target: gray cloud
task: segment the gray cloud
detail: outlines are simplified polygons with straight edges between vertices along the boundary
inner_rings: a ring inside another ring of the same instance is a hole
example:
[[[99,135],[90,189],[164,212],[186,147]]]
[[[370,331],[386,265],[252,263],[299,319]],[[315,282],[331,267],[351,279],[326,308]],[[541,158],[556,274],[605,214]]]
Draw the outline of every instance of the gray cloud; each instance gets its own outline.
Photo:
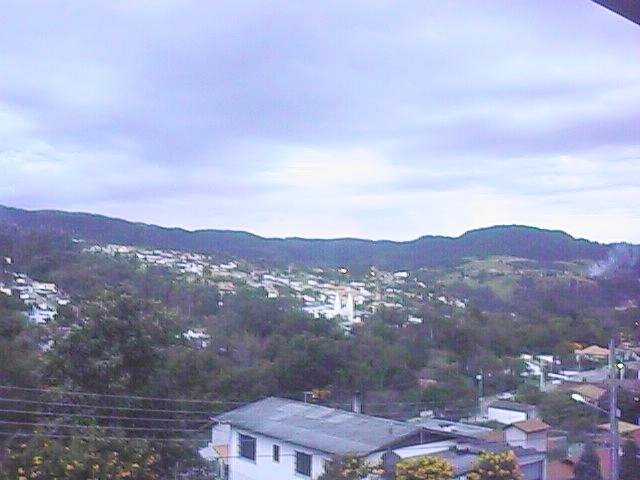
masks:
[[[425,233],[456,233],[488,223],[527,223],[564,228],[582,236],[640,241],[640,223],[637,216],[608,233],[588,225],[619,216],[620,208],[640,192],[631,180],[640,142],[640,66],[628,60],[638,53],[639,29],[587,0],[424,2],[411,1],[295,2],[193,2],[161,1],[56,3],[14,0],[3,6],[3,27],[0,31],[0,167],[8,172],[0,182],[0,201],[18,206],[71,208],[189,227],[243,228],[264,234],[406,238]],[[484,206],[509,205],[494,215],[464,211],[471,201]],[[567,157],[593,173],[553,169]],[[443,204],[444,212],[417,211],[415,205],[426,200]],[[48,188],[32,189],[37,176],[48,178]],[[605,167],[613,161],[623,165],[623,171]],[[606,192],[623,185],[621,192]]]

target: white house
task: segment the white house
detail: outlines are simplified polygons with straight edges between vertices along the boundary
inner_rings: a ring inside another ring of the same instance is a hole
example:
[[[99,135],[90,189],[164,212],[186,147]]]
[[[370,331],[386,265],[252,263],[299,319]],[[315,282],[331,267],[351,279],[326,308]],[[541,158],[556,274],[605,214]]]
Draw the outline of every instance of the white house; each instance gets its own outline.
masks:
[[[419,426],[397,421],[282,398],[270,397],[215,417],[216,424],[213,428],[211,444],[201,454],[222,464],[227,464],[219,469],[228,471],[228,480],[287,480],[316,479],[324,472],[325,464],[336,455],[352,454],[369,459],[373,463],[380,461],[383,455],[397,445],[421,443],[443,439],[441,434],[430,434]]]
[[[324,472],[326,463],[338,456],[350,454],[364,459],[372,464],[381,464],[385,472],[381,478],[394,478],[396,463],[402,459],[430,455],[441,456],[451,461],[455,468],[456,479],[463,480],[482,450],[500,452],[513,449],[523,473],[523,480],[545,480],[546,455],[536,450],[510,446],[503,442],[488,442],[477,436],[486,433],[487,429],[437,420],[430,421],[402,422],[281,398],[270,397],[217,416],[212,431],[212,439],[208,446],[200,451],[201,456],[213,461],[218,474],[226,480],[293,480],[316,479]]]
[[[508,425],[534,418],[538,418],[539,416],[536,406],[516,402],[499,400],[490,404],[487,409],[487,416],[489,420],[493,420],[503,424]]]
[[[519,447],[533,449],[539,452],[546,452],[548,449],[548,431],[551,427],[539,419],[535,418],[514,423],[508,426],[504,430],[504,436],[505,440],[509,445]]]

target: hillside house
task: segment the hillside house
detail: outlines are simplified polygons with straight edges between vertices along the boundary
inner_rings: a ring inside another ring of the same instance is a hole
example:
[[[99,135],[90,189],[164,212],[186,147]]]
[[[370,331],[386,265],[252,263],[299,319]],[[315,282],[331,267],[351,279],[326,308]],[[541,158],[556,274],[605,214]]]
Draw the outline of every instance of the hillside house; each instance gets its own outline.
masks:
[[[514,423],[508,426],[504,430],[504,439],[510,445],[516,447],[521,447],[529,449],[533,449],[539,452],[546,452],[548,449],[548,432],[551,426],[536,418],[530,419]]]
[[[604,363],[608,361],[609,353],[609,349],[596,345],[592,345],[583,349],[578,349],[574,351],[578,364],[581,365],[583,362],[585,360],[598,363]]]
[[[578,394],[585,398],[588,402],[596,404],[606,393],[606,389],[600,386],[588,383],[584,383],[574,386],[569,384],[570,391]]]
[[[536,407],[532,405],[516,402],[502,400],[498,400],[490,404],[487,409],[487,415],[488,419],[507,425],[531,419],[538,418],[540,416]]]

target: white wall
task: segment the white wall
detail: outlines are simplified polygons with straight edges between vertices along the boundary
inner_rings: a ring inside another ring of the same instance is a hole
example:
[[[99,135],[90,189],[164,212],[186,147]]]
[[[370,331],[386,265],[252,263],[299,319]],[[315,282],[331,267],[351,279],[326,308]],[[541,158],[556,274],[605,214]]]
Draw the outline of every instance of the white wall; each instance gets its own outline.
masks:
[[[510,445],[516,447],[532,448],[543,453],[547,451],[547,432],[543,431],[530,433],[528,434],[515,427],[505,428],[505,441]]]
[[[231,440],[229,446],[229,466],[230,480],[294,480],[317,479],[324,471],[324,462],[330,459],[330,455],[284,442],[258,434],[233,428],[231,432]],[[256,462],[239,457],[239,434],[245,434],[256,438]],[[311,478],[295,473],[295,451],[303,452],[312,456]],[[274,462],[272,455],[274,443],[280,446],[280,462]]]
[[[216,424],[212,429],[212,442],[211,442],[213,446],[225,445],[229,445],[231,442],[231,426],[224,424]]]
[[[527,414],[524,412],[510,410],[489,406],[487,412],[487,416],[490,420],[494,420],[501,423],[506,424],[510,424],[515,423],[521,421],[527,420]]]

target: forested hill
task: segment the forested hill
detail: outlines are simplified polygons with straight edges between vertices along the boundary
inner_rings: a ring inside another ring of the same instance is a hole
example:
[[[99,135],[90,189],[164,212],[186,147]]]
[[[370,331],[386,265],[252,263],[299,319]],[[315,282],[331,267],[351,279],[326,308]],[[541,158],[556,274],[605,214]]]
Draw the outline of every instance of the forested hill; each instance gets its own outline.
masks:
[[[496,226],[467,232],[459,237],[425,236],[408,242],[376,241],[346,238],[326,240],[294,238],[265,238],[245,232],[222,230],[204,230],[190,231],[131,222],[99,215],[48,210],[32,211],[0,206],[0,226],[24,229],[39,229],[72,235],[91,241],[145,246],[155,248],[189,250],[207,253],[220,253],[260,263],[339,266],[344,265],[358,266],[373,265],[390,269],[410,269],[425,266],[452,265],[469,256],[509,255],[544,261],[587,259],[597,260],[605,257],[610,246],[575,238],[561,231],[553,231],[524,226]]]

